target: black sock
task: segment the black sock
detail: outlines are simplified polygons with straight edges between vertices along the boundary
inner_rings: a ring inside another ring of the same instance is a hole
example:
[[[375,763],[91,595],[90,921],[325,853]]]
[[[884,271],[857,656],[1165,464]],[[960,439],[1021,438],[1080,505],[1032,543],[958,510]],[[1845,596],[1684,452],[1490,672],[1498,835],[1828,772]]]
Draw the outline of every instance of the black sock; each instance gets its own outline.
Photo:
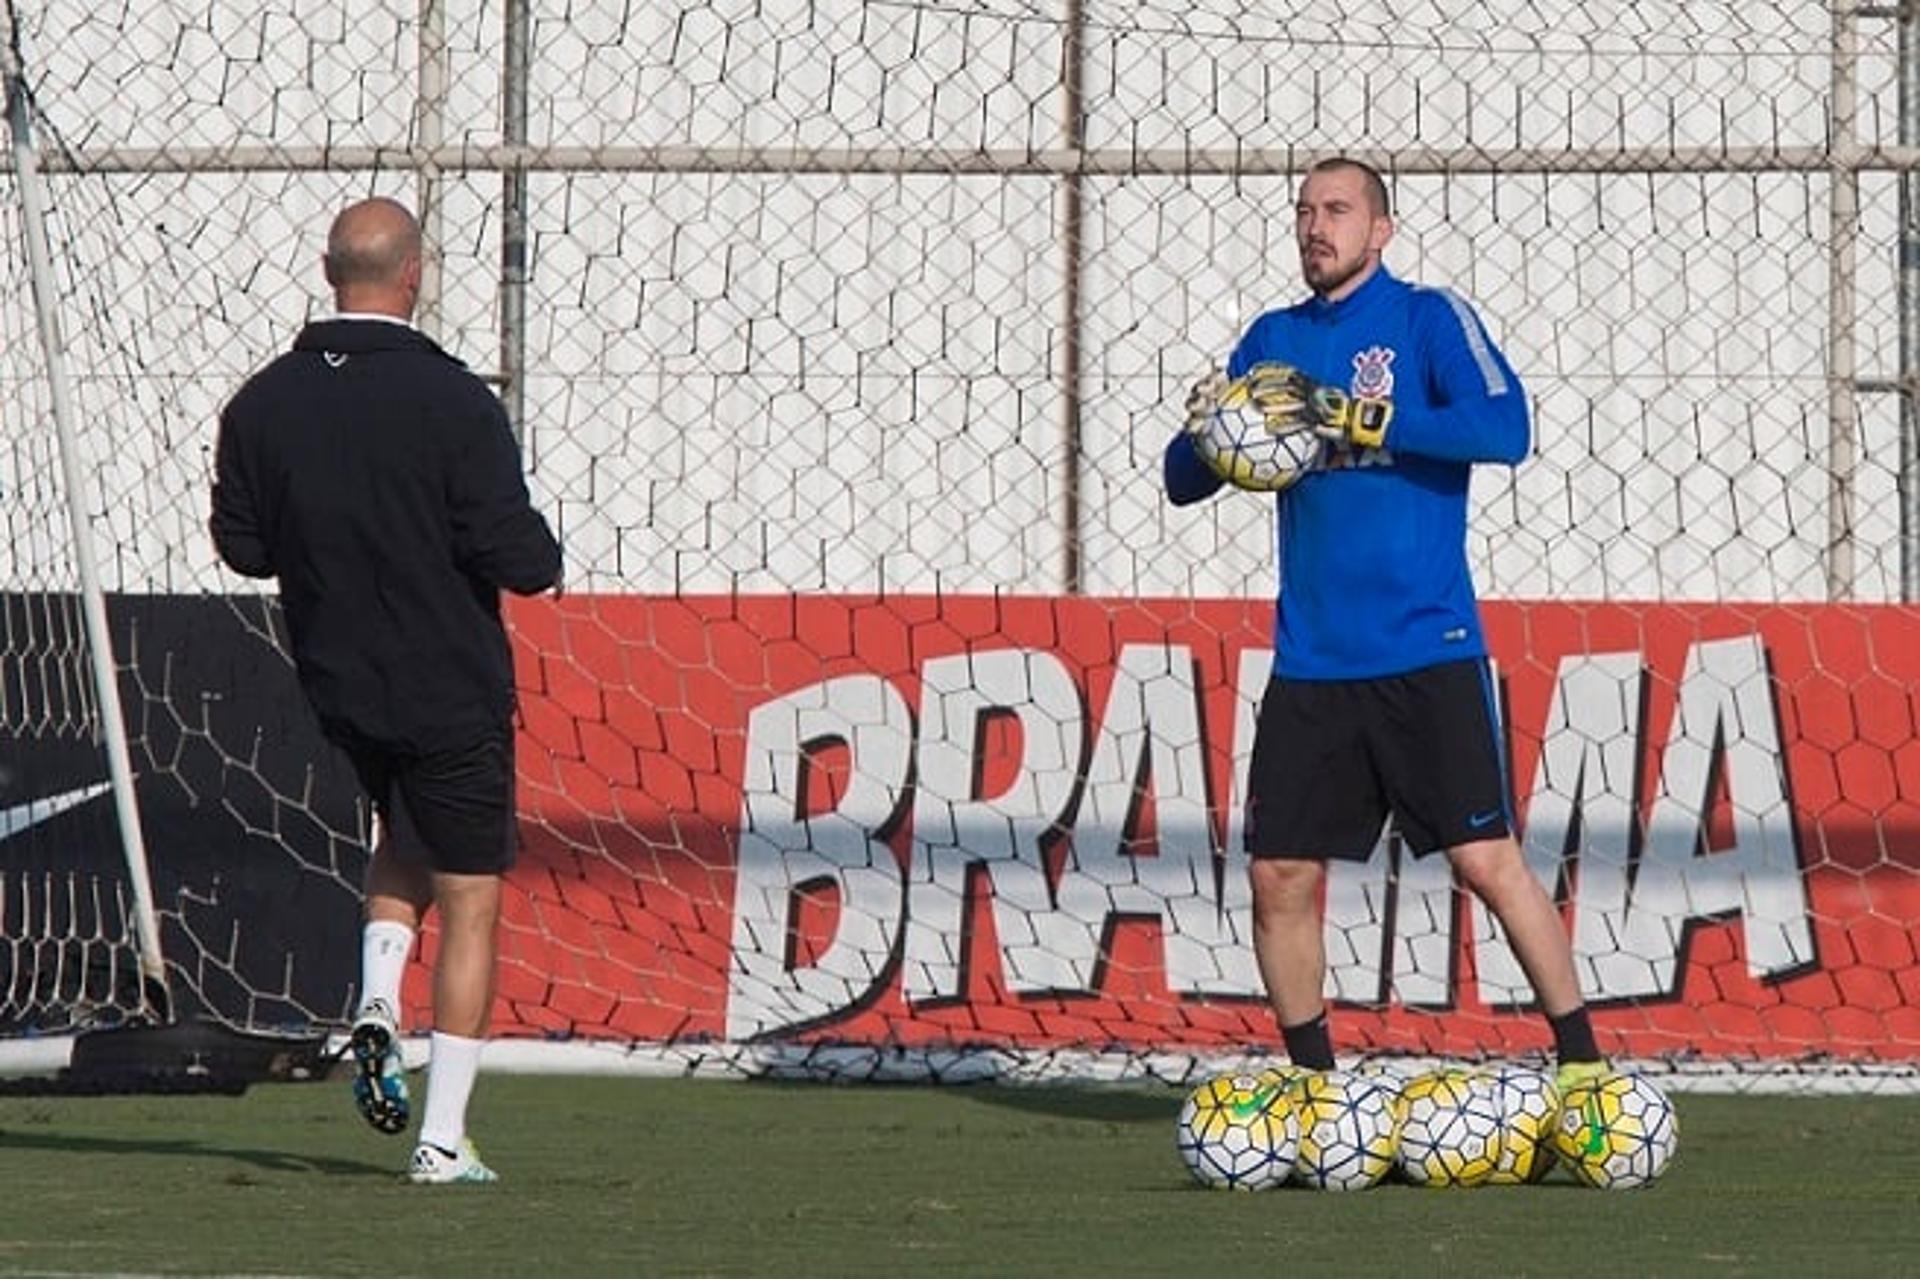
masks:
[[[1596,1043],[1587,1007],[1583,1004],[1561,1015],[1547,1017],[1554,1038],[1557,1059],[1562,1063],[1599,1061],[1603,1059]]]
[[[1312,1070],[1333,1070],[1336,1064],[1331,1044],[1328,1018],[1324,1011],[1313,1019],[1296,1025],[1281,1025],[1281,1032],[1290,1060],[1295,1066]]]

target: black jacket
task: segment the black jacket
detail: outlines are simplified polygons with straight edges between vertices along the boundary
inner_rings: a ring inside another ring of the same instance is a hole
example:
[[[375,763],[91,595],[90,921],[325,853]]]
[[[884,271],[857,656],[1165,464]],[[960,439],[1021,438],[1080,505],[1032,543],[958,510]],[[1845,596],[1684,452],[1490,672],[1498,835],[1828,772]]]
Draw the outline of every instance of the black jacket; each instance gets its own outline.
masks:
[[[328,736],[415,751],[461,746],[510,722],[513,707],[512,662],[499,607],[499,588],[531,595],[557,582],[561,551],[546,522],[531,506],[515,443],[499,399],[477,378],[416,329],[377,320],[331,320],[307,325],[291,349],[247,381],[221,412],[210,530],[224,562],[248,577],[277,576],[300,681]]]

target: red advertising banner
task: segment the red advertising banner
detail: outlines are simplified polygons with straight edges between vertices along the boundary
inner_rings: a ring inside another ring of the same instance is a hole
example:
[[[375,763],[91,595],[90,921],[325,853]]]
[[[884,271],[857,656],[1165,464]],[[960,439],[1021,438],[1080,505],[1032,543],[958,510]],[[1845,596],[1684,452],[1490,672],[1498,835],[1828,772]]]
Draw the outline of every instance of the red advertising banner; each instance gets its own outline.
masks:
[[[573,597],[511,606],[524,713],[519,760],[525,853],[511,884],[498,1019],[506,1034],[657,1041],[697,1039],[1216,1050],[1278,1043],[1252,961],[1238,808],[1256,705],[1270,664],[1268,603],[1064,598]],[[1920,1060],[1920,614],[1894,607],[1578,604],[1487,604],[1523,845],[1530,864],[1560,897],[1605,1048],[1617,1055]],[[1515,962],[1483,910],[1452,890],[1444,857],[1408,857],[1388,832],[1370,862],[1337,866],[1326,896],[1337,1047],[1466,1055],[1533,1050],[1548,1040]]]

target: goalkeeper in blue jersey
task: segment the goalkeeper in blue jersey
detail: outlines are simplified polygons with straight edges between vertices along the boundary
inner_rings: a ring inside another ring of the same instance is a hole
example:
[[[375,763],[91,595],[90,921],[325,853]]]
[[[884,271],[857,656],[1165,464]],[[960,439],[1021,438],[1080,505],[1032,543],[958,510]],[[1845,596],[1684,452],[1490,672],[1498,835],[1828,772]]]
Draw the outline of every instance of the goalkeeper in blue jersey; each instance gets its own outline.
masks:
[[[1353,160],[1316,163],[1299,189],[1295,237],[1310,298],[1258,317],[1235,348],[1224,372],[1202,380],[1189,401],[1189,429],[1176,434],[1163,457],[1167,492],[1176,506],[1202,501],[1224,483],[1201,455],[1194,433],[1224,382],[1265,364],[1285,367],[1290,394],[1279,394],[1268,413],[1298,414],[1327,441],[1324,460],[1278,493],[1279,580],[1274,671],[1261,704],[1247,787],[1246,844],[1251,860],[1255,953],[1290,1056],[1297,1065],[1324,1070],[1334,1065],[1323,992],[1326,966],[1319,903],[1326,859],[1367,859],[1391,811],[1409,853],[1445,849],[1456,874],[1498,917],[1552,1027],[1564,1084],[1603,1070],[1558,909],[1519,853],[1493,703],[1494,691],[1466,553],[1469,477],[1473,463],[1517,464],[1530,450],[1526,397],[1512,369],[1467,303],[1448,291],[1406,283],[1390,273],[1380,257],[1394,231],[1386,187],[1376,170]]]

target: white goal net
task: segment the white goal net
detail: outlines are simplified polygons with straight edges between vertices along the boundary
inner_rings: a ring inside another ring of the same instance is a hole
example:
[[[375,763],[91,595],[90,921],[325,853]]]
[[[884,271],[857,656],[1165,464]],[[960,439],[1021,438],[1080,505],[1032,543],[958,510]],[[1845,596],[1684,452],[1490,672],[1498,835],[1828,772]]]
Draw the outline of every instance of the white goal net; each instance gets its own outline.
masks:
[[[1164,1071],[1173,1060],[1278,1049],[1250,953],[1238,799],[1271,640],[1272,508],[1248,495],[1171,509],[1158,470],[1187,387],[1260,312],[1298,297],[1291,193],[1313,157],[1355,153],[1389,172],[1399,222],[1389,266],[1469,297],[1519,371],[1534,408],[1533,456],[1475,477],[1472,534],[1529,862],[1561,898],[1605,1049],[1703,1075],[1910,1080],[1920,1065],[1920,734],[1912,365],[1914,104],[1901,101],[1901,19],[1793,3],[1679,3],[1294,0],[1276,5],[892,0],[639,6],[547,0],[166,0],[106,8],[12,0],[74,395],[81,492],[61,481],[13,174],[0,176],[0,487],[0,1034],[57,1028],[99,998],[139,1016],[135,921],[102,758],[65,503],[79,503],[101,568],[172,1002],[244,1026],[331,1025],[350,1006],[366,818],[299,700],[272,595],[220,569],[204,529],[215,416],[226,395],[329,306],[317,263],[327,218],[351,198],[390,193],[421,210],[433,253],[421,324],[500,388],[520,431],[535,497],[565,541],[570,596],[509,606],[521,688],[522,860],[511,881],[497,1024],[532,1060],[543,1044],[762,1068]],[[1547,1038],[1510,952],[1433,859],[1404,858],[1391,834],[1330,884],[1326,926],[1340,1051],[1458,1057],[1533,1053]],[[405,988],[422,1021],[432,935]]]

